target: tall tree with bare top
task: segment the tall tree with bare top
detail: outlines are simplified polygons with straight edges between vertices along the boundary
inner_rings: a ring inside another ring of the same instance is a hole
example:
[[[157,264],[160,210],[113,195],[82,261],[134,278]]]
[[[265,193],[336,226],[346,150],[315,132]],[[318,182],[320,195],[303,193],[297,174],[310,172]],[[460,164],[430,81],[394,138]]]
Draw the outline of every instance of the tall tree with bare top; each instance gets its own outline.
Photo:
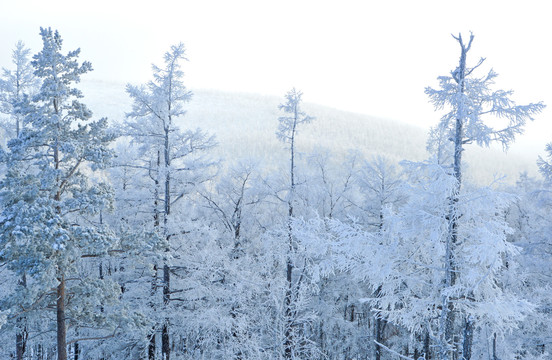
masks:
[[[488,146],[494,142],[499,142],[505,150],[514,141],[515,137],[523,132],[524,125],[544,108],[543,103],[533,103],[526,105],[518,105],[511,99],[512,91],[496,90],[491,89],[497,74],[492,69],[482,77],[473,77],[473,73],[486,59],[480,59],[474,67],[467,66],[467,56],[472,46],[474,35],[470,35],[468,42],[460,35],[452,37],[458,42],[460,49],[459,63],[450,76],[439,76],[439,89],[427,87],[426,93],[437,110],[449,107],[450,111],[442,117],[438,127],[453,143],[453,151],[452,174],[455,180],[455,184],[449,199],[447,219],[448,227],[445,245],[446,251],[444,269],[444,289],[454,288],[458,274],[457,253],[459,219],[462,215],[458,208],[459,197],[461,189],[463,164],[462,157],[466,144],[476,143],[481,146]],[[439,335],[440,339],[440,355],[442,359],[449,359],[454,351],[453,338],[455,317],[456,313],[452,296],[443,290]],[[485,124],[485,118],[494,118],[506,123],[503,127],[495,128]],[[466,318],[466,333],[470,333],[473,326]]]
[[[284,300],[285,323],[284,336],[284,358],[289,359],[294,358],[294,321],[295,311],[293,303],[294,294],[293,276],[294,266],[293,261],[294,243],[292,227],[292,219],[294,215],[294,204],[296,200],[296,138],[298,126],[312,121],[313,117],[307,115],[300,107],[301,103],[302,92],[298,91],[294,88],[285,94],[286,102],[279,105],[279,109],[283,111],[286,115],[279,118],[279,125],[276,134],[279,139],[285,143],[289,144],[290,157],[289,164],[289,186],[287,198],[288,222],[288,254],[286,264],[286,276],[287,288]]]

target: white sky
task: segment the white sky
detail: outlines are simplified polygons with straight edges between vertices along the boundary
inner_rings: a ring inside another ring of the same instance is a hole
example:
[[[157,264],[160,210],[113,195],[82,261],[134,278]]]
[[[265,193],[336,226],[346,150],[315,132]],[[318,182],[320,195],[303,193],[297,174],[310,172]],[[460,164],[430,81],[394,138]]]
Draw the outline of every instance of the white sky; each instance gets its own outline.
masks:
[[[462,32],[467,39],[471,30],[476,36],[468,59],[473,64],[480,57],[487,57],[485,70],[492,67],[500,74],[497,86],[515,90],[514,98],[519,103],[541,101],[552,107],[552,26],[550,1],[468,0],[447,1],[323,0],[172,0],[141,1],[105,0],[85,1],[71,0],[0,0],[0,66],[10,67],[11,48],[20,39],[36,53],[41,47],[39,26],[50,27],[60,30],[66,51],[81,47],[81,59],[91,61],[95,70],[88,78],[136,84],[149,80],[151,63],[161,63],[162,55],[173,43],[184,42],[190,62],[184,65],[187,85],[191,90],[205,88],[276,95],[281,96],[293,86],[304,91],[304,100],[342,109],[418,124],[427,127],[436,123],[441,114],[434,112],[423,91],[427,85],[436,86],[436,76],[448,74],[458,63],[459,47],[449,34]],[[512,151],[542,152],[546,142],[552,141],[551,109],[547,108],[527,130]]]

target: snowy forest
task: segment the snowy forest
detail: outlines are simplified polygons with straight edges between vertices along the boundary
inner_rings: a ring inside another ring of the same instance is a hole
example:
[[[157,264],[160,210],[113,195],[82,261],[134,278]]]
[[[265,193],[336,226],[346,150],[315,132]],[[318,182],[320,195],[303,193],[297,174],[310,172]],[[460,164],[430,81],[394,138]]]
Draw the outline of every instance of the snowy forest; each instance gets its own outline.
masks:
[[[127,85],[126,92],[132,105],[121,119],[96,118],[83,101],[80,79],[92,70],[92,63],[79,58],[80,50],[64,50],[61,34],[50,28],[40,28],[43,47],[34,56],[22,41],[15,45],[11,64],[5,64],[0,79],[0,109],[3,117],[0,160],[0,358],[23,360],[94,360],[265,359],[390,360],[549,359],[552,355],[552,310],[551,283],[552,143],[545,148],[549,157],[534,159],[542,175],[536,178],[524,173],[509,182],[499,177],[486,184],[466,181],[465,147],[499,144],[505,151],[544,108],[543,103],[516,104],[512,91],[495,88],[496,71],[482,71],[486,60],[469,57],[474,35],[450,37],[458,45],[458,62],[425,93],[435,108],[435,125],[429,131],[425,161],[397,160],[383,156],[365,157],[359,149],[338,153],[320,149],[307,153],[301,151],[302,131],[318,121],[305,110],[301,91],[292,87],[282,98],[275,118],[262,120],[271,124],[285,156],[276,163],[257,158],[216,156],[217,135],[208,128],[186,128],[186,110],[195,97],[187,87],[183,71],[187,60],[184,44],[176,44],[166,51],[163,63],[152,66],[151,82]]]

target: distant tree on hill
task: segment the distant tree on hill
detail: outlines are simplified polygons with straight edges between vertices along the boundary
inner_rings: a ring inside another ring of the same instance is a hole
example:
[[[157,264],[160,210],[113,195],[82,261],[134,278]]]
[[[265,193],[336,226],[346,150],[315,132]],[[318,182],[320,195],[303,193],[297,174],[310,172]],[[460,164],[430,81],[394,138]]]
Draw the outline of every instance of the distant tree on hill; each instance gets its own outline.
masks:
[[[0,79],[0,111],[10,117],[14,123],[3,123],[2,126],[8,134],[7,138],[17,137],[20,131],[22,119],[22,114],[17,111],[17,108],[23,100],[25,96],[32,96],[38,89],[39,83],[38,79],[34,74],[34,69],[31,64],[30,59],[30,49],[26,48],[24,42],[18,41],[12,53],[12,62],[14,66],[13,70],[3,68],[2,76]]]
[[[545,179],[548,184],[552,184],[552,143],[548,143],[550,144],[547,144],[545,149],[547,153],[547,159],[545,159],[539,156],[537,163],[540,172]]]

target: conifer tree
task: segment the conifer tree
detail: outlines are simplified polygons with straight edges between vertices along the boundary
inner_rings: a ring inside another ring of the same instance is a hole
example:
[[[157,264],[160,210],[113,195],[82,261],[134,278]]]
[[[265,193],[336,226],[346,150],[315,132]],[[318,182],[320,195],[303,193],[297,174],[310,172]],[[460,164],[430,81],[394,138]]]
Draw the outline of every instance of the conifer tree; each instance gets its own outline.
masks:
[[[37,90],[38,84],[37,78],[34,75],[34,70],[30,62],[30,49],[26,48],[23,42],[19,41],[16,45],[12,53],[12,62],[15,67],[12,71],[3,67],[3,74],[0,80],[0,112],[4,113],[10,117],[10,121],[0,124],[2,126],[7,138],[18,137],[20,131],[22,116],[18,111],[18,108],[25,97],[31,95]],[[16,337],[16,356],[17,360],[22,360],[25,353],[28,334],[26,329],[25,318],[20,317]],[[26,277],[25,273],[19,281],[19,285],[26,286]]]
[[[18,41],[12,53],[12,62],[14,66],[13,70],[3,68],[2,78],[0,78],[0,111],[9,116],[13,119],[13,124],[2,124],[9,137],[17,137],[20,131],[22,118],[22,114],[17,111],[17,108],[24,97],[32,95],[37,89],[39,84],[37,78],[34,74],[34,69],[30,62],[30,49],[26,48],[24,42]]]
[[[162,255],[163,260],[162,273],[162,307],[166,313],[169,309],[171,302],[171,241],[179,230],[175,229],[172,216],[174,205],[188,194],[194,186],[209,177],[206,169],[211,165],[210,161],[201,158],[202,153],[215,146],[215,140],[200,129],[181,131],[178,126],[178,121],[186,114],[185,105],[191,98],[192,94],[186,87],[182,81],[184,74],[181,68],[181,61],[186,60],[184,44],[180,43],[171,47],[164,57],[164,67],[153,66],[153,80],[142,86],[127,85],[127,92],[133,101],[132,111],[127,114],[126,132],[140,148],[140,157],[137,161],[137,166],[146,171],[153,183],[153,228],[167,242]],[[161,322],[161,352],[164,360],[169,360],[171,351],[170,338],[170,320],[167,316]],[[155,359],[155,330],[151,335],[149,359]]]
[[[460,55],[459,64],[450,76],[439,76],[440,89],[427,88],[426,92],[437,110],[449,105],[451,110],[441,118],[438,128],[438,132],[447,136],[454,143],[452,171],[455,181],[455,185],[449,198],[449,208],[447,218],[448,224],[447,237],[445,243],[444,288],[442,302],[440,333],[440,351],[442,359],[450,359],[453,346],[453,338],[455,317],[456,313],[452,299],[452,295],[447,293],[446,289],[455,287],[458,274],[457,253],[459,219],[462,215],[457,208],[461,189],[463,168],[462,155],[466,144],[475,143],[481,146],[488,146],[493,142],[499,142],[505,150],[514,140],[516,135],[521,134],[527,120],[533,120],[533,115],[540,113],[545,106],[541,103],[534,103],[526,105],[518,105],[511,99],[512,91],[494,90],[490,88],[498,74],[491,69],[485,76],[478,78],[471,75],[486,60],[481,58],[474,67],[467,67],[467,56],[475,36],[471,34],[467,45],[460,34],[452,37],[460,44]],[[484,119],[488,117],[499,119],[506,123],[504,127],[496,129],[486,124]],[[471,326],[468,321],[466,326]]]
[[[7,169],[5,178],[1,181],[1,200],[3,208],[0,223],[0,257],[18,277],[27,275],[27,287],[19,287],[2,299],[4,305],[11,309],[10,320],[38,312],[42,316],[51,308],[56,310],[57,360],[67,360],[67,325],[103,323],[106,329],[93,337],[103,337],[114,328],[99,311],[99,304],[106,306],[115,301],[119,292],[118,286],[109,280],[100,280],[84,271],[85,260],[105,256],[117,241],[112,233],[91,221],[99,211],[110,206],[112,190],[102,181],[100,172],[110,162],[111,152],[107,147],[112,137],[106,133],[107,120],[89,121],[93,113],[78,100],[84,95],[73,85],[79,82],[80,76],[92,70],[90,62],[78,63],[79,49],[62,54],[62,39],[57,31],[40,28],[44,48],[32,58],[34,73],[42,82],[39,92],[22,105],[20,111],[23,116],[23,124],[18,137],[8,142],[9,151],[2,154]],[[97,179],[91,177],[96,173]]]

